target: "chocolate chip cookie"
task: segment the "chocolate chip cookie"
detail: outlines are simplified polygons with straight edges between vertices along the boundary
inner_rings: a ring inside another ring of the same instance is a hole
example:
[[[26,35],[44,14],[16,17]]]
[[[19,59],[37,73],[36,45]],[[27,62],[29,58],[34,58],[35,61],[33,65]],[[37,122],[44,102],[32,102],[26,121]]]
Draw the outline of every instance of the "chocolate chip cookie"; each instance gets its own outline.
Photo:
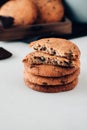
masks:
[[[63,92],[68,91],[73,89],[77,86],[78,82],[78,79],[75,79],[74,81],[70,83],[65,85],[61,85],[51,86],[52,85],[48,86],[44,85],[43,86],[35,84],[32,83],[26,80],[23,81],[25,81],[25,85],[32,89],[36,91],[42,92],[51,93]]]
[[[34,84],[43,85],[47,85],[45,86],[52,85],[52,86],[55,85],[53,86],[58,85],[64,85],[69,83],[73,81],[79,76],[80,72],[79,68],[78,70],[77,70],[73,73],[72,74],[60,77],[47,77],[37,76],[32,74],[26,71],[28,70],[25,70],[24,73],[24,79],[29,81],[30,82]]]
[[[7,2],[1,7],[0,12],[0,16],[5,16],[3,17],[8,16],[14,18],[14,25],[29,25],[34,23],[37,17],[37,8],[33,1],[29,0],[11,0]]]
[[[36,4],[38,8],[38,16],[37,23],[46,23],[57,22],[61,21],[64,15],[64,8],[62,2],[63,1],[57,0],[32,0],[35,1]]]
[[[25,69],[30,73],[38,76],[49,77],[59,77],[67,75],[71,75],[70,74],[75,72],[78,68],[79,67],[74,67],[70,68],[66,67],[68,68],[64,67],[57,66],[51,65],[29,65],[25,64]]]
[[[24,80],[26,85],[31,88],[37,91],[44,92],[58,92],[67,91],[72,89],[76,86],[78,82],[78,78],[80,73],[80,51],[78,47],[73,43],[69,41],[64,39],[54,38],[45,38],[31,43],[29,47],[33,47],[34,51],[30,53],[23,59],[24,67]]]
[[[80,51],[78,47],[76,46],[78,45],[76,45],[72,42],[68,40],[64,39],[56,38],[43,38],[45,39],[38,40],[33,42],[29,44],[29,47],[32,47],[34,50],[46,53],[48,54],[57,56],[69,59],[78,59],[80,56]]]
[[[47,54],[39,51],[34,51],[36,52],[32,52],[27,55],[23,60],[23,62],[28,64],[31,65],[37,65],[44,64],[45,66],[45,64],[49,65],[53,65],[65,67],[79,67],[80,65],[80,61],[78,60],[73,60],[60,57],[52,55]]]

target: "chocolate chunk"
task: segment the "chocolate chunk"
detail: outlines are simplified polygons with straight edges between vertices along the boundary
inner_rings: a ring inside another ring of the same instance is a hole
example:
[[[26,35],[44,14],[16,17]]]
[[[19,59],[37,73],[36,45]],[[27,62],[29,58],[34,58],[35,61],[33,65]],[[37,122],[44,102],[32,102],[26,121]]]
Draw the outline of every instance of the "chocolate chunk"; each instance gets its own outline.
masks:
[[[72,51],[70,49],[68,55],[69,59],[72,59],[73,55]]]
[[[69,66],[73,63],[72,62],[70,59],[68,62],[66,61],[63,62],[68,66]]]
[[[40,58],[41,61],[45,61],[45,59],[42,55]]]
[[[34,65],[30,65],[30,68],[34,68],[36,66]]]
[[[43,82],[43,86],[47,86],[47,83],[45,82]]]
[[[12,55],[13,54],[1,47],[0,48],[0,60],[6,59],[11,57]]]
[[[45,51],[46,49],[45,45],[44,47],[43,47],[39,49]]]
[[[64,85],[65,85],[65,81],[63,80],[61,80],[61,84]]]
[[[58,65],[58,61],[56,60],[53,61],[55,65]]]
[[[56,51],[54,50],[52,50],[51,53],[52,55],[56,55]]]
[[[38,50],[38,49],[34,47],[34,50]]]
[[[1,6],[8,1],[10,0],[0,0],[0,6]]]
[[[14,18],[9,16],[1,16],[0,14],[0,26],[2,26],[4,28],[8,28],[12,26],[14,22]]]

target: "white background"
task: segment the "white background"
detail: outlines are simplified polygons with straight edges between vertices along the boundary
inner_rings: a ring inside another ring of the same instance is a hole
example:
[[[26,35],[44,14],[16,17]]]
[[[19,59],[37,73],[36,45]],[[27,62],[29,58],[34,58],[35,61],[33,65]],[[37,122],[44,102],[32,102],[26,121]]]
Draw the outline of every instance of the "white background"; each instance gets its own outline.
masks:
[[[84,38],[73,39],[72,41],[76,43],[80,49],[81,51],[81,73],[79,77],[79,82],[76,88],[71,91],[67,92],[53,94],[49,94],[37,92],[32,90],[25,86],[23,79],[23,72],[24,68],[22,63],[22,59],[24,58],[26,54],[28,54],[30,50],[29,49],[28,44],[19,42],[0,42],[0,46],[5,48],[13,53],[13,57],[9,58],[10,59],[0,61],[0,130],[87,130],[87,37],[82,37]]]

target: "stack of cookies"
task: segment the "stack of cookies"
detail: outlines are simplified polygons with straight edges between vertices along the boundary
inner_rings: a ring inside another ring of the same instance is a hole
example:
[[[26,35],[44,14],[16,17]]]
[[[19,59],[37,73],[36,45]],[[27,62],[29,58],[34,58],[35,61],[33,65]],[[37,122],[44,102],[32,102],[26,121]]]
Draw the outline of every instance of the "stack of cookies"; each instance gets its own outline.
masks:
[[[80,73],[80,51],[78,47],[73,43],[67,40],[58,38],[46,38],[30,43],[30,48],[31,46],[34,50],[34,51],[30,53],[23,59],[24,67],[24,80],[26,85],[34,90],[42,92],[58,92],[67,91],[72,89],[77,85],[78,81],[78,77]]]

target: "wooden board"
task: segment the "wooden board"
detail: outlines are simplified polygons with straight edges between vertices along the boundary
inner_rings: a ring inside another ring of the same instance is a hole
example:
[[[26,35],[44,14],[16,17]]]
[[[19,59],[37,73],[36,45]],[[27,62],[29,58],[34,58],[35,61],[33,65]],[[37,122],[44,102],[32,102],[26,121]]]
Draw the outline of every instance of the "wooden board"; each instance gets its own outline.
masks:
[[[37,24],[26,26],[22,26],[18,27],[20,26],[13,27],[6,29],[2,29],[1,27],[0,32],[0,41],[8,41],[21,39],[28,38],[33,38],[37,36],[46,34],[50,33],[61,34],[70,34],[72,31],[72,24],[70,20],[66,18],[63,22],[59,22],[47,24]]]

